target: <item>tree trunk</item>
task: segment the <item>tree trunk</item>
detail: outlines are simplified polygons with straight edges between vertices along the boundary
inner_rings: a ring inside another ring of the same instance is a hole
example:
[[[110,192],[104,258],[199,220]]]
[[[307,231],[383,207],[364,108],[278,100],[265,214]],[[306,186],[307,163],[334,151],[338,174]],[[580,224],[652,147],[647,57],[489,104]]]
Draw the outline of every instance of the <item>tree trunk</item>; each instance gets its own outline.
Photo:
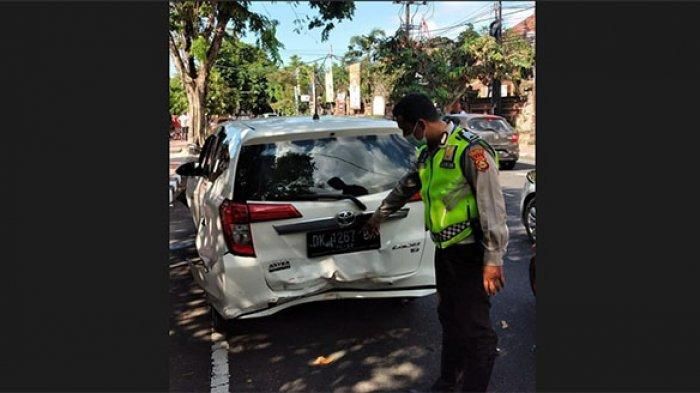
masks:
[[[463,96],[468,89],[469,84],[465,83],[463,85],[457,92],[449,101],[448,99],[448,103],[445,108],[445,113],[449,113],[449,112],[454,104]]]
[[[192,137],[192,141],[199,146],[202,146],[205,138],[206,138],[206,122],[204,109],[206,104],[206,91],[200,84],[186,85],[188,104],[188,113],[191,123],[191,128],[190,132]]]

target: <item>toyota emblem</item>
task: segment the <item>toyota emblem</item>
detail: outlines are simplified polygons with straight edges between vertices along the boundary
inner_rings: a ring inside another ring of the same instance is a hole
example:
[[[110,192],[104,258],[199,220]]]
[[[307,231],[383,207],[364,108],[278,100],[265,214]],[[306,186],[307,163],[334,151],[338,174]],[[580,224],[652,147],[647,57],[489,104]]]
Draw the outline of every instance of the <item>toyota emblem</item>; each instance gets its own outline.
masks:
[[[340,227],[347,227],[351,225],[355,222],[355,215],[353,212],[349,211],[341,211],[336,215],[336,219]]]

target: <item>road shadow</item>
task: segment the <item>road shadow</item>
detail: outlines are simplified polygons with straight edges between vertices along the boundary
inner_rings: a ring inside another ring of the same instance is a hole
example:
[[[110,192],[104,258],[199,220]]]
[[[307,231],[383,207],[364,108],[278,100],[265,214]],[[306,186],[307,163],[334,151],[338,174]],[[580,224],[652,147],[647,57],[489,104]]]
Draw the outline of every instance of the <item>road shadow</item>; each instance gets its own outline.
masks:
[[[340,300],[306,304],[282,311],[266,318],[234,321],[228,329],[229,362],[232,366],[230,384],[237,391],[264,391],[297,392],[315,391],[358,392],[426,390],[436,375],[440,349],[434,346],[434,335],[440,332],[436,315],[427,320],[422,310],[436,308],[435,295],[405,303],[389,299]],[[313,365],[320,356],[330,359],[332,363],[325,365]]]
[[[194,230],[192,220],[178,201],[170,209],[170,247],[168,272],[170,285],[169,290],[170,311],[169,318],[169,374],[171,390],[182,391],[209,391],[210,371],[211,319],[203,290],[196,285],[189,271],[188,263],[198,259],[192,240]]]
[[[521,161],[517,161],[513,169],[508,170],[504,169],[501,169],[502,172],[514,171],[521,170],[529,170],[536,169],[536,165],[534,164],[528,163]]]
[[[530,289],[528,272],[529,262],[532,252],[532,243],[530,242],[520,218],[520,205],[521,188],[503,188],[506,205],[509,234],[508,250],[504,258],[504,269],[506,277],[506,288],[492,299],[492,318],[499,340],[499,357],[495,365],[489,391],[500,392],[527,392],[535,390],[535,380],[536,362],[534,348],[536,337],[536,300]]]
[[[388,299],[337,300],[299,305],[265,318],[233,321],[226,333],[231,391],[242,392],[275,391],[280,392],[385,392],[426,391],[439,373],[440,327],[436,314],[437,298],[433,295],[406,303]],[[199,260],[192,241],[194,226],[185,207],[177,203],[171,210],[171,230],[169,267],[171,312],[170,319],[170,388],[177,391],[208,391],[211,374],[211,316],[203,291],[194,283],[187,262]],[[529,242],[519,217],[520,188],[505,188],[511,243],[504,262],[508,279],[507,289],[493,299],[493,322],[499,336],[500,355],[491,382],[491,391],[534,391],[534,354],[531,349],[534,342],[534,301],[525,278],[530,252]],[[326,365],[312,365],[320,356],[332,361]],[[501,326],[500,320],[506,320],[511,325],[506,329]]]

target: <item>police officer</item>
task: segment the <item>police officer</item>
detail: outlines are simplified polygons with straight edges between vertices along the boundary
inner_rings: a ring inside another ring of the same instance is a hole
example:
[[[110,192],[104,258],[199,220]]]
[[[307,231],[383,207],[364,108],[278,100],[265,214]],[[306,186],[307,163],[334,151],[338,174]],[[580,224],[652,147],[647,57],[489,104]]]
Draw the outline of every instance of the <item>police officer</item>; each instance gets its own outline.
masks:
[[[435,266],[436,284],[439,302],[438,313],[442,328],[441,372],[431,391],[486,391],[496,356],[497,337],[490,320],[490,295],[495,295],[505,284],[502,266],[508,239],[505,204],[498,177],[497,159],[494,150],[476,135],[453,124],[443,122],[428,96],[413,93],[400,100],[393,109],[393,116],[406,139],[418,148],[417,163],[399,182],[367,222],[365,230],[377,235],[381,222],[405,204],[411,196],[420,191],[424,202],[425,224],[435,244]]]

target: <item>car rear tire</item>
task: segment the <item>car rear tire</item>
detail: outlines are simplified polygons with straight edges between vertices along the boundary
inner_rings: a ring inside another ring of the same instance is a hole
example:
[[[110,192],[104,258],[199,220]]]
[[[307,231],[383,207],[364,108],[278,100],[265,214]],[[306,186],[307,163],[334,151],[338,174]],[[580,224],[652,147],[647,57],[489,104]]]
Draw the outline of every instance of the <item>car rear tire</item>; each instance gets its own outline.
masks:
[[[523,213],[523,219],[524,225],[526,229],[527,234],[532,243],[536,243],[536,214],[535,195],[532,198],[528,200],[525,206]]]
[[[516,161],[506,161],[500,163],[500,169],[505,170],[511,170],[515,167]]]

